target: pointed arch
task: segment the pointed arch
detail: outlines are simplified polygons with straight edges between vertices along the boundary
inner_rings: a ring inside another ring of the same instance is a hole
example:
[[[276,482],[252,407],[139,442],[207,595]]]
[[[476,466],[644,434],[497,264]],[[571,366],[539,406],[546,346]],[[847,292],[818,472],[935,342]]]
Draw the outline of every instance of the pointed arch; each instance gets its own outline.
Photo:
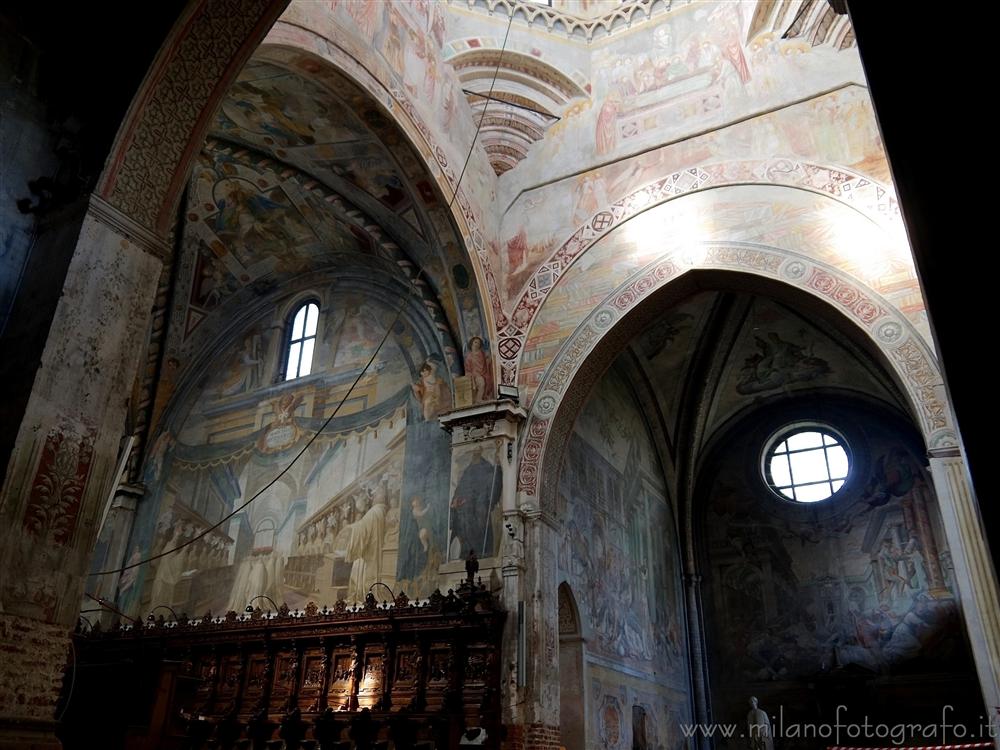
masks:
[[[848,207],[878,226],[899,219],[899,208],[893,190],[862,175],[840,167],[779,158],[720,162],[679,170],[633,190],[598,211],[564,241],[536,268],[512,302],[509,325],[498,330],[498,348],[501,359],[502,383],[513,384],[518,381],[529,334],[547,300],[560,281],[578,261],[600,242],[642,215],[660,209],[678,198],[714,190],[739,186],[778,186],[820,195]]]
[[[587,666],[585,642],[582,633],[582,623],[576,601],[570,586],[564,580],[557,589],[558,605],[560,708],[560,727],[562,746],[568,750],[583,750],[587,745]]]
[[[579,609],[571,588],[568,582],[564,581],[558,587],[559,636],[582,636],[582,629]]]

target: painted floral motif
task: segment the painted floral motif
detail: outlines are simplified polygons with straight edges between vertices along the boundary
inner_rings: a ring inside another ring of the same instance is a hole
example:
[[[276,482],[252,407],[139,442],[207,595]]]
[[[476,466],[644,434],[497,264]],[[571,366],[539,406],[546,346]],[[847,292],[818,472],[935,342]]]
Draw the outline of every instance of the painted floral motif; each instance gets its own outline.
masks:
[[[89,434],[76,440],[73,436],[54,431],[47,437],[36,474],[32,484],[32,490],[22,523],[25,530],[33,536],[65,547],[72,540],[81,506],[83,494],[91,467],[93,451],[93,435]]]

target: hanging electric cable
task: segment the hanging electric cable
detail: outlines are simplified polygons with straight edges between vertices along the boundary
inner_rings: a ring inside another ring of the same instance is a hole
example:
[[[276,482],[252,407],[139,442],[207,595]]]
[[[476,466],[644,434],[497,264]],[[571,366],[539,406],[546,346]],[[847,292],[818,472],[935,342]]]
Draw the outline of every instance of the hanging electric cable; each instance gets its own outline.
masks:
[[[292,468],[330,424],[378,356],[399,320],[406,303],[405,296],[393,317],[384,334],[365,365],[356,377],[333,411],[313,435],[306,442],[291,460],[268,482],[247,500],[215,523],[189,539],[169,549],[120,567],[91,574],[93,576],[102,576],[120,573],[145,565],[182,550],[221,526],[247,507],[271,488]],[[489,102],[488,100],[479,119],[474,137],[461,172],[455,184],[452,198],[448,205],[450,210],[456,200],[461,183],[476,145]],[[492,95],[508,39],[512,21],[512,15],[508,20],[507,28],[498,58],[489,92]],[[425,269],[421,266],[411,282],[411,293],[415,293]]]

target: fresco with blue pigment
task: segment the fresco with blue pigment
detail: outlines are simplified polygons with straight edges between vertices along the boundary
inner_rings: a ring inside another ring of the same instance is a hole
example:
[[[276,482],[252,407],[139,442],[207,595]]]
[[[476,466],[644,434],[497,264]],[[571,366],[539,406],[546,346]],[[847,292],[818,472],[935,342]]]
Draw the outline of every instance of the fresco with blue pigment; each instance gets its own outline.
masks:
[[[192,615],[268,605],[262,596],[300,608],[310,601],[333,605],[337,600],[362,601],[372,587],[381,599],[386,595],[379,582],[413,597],[426,596],[438,585],[438,567],[447,558],[451,453],[450,435],[441,428],[437,417],[453,408],[453,382],[459,374],[449,370],[431,321],[406,314],[395,317],[397,302],[353,285],[349,293],[335,283],[267,306],[208,354],[202,376],[180,384],[145,464],[146,490],[128,557],[130,563],[184,544],[185,548],[123,575],[118,599],[125,612],[142,613],[161,603]],[[310,373],[294,380],[283,381],[288,322],[300,299],[320,305]],[[366,365],[389,327],[388,340],[366,370]],[[310,440],[335,411],[332,421],[310,444]],[[214,529],[213,525],[236,509],[235,515]],[[236,510],[253,496],[259,496],[245,508]]]
[[[571,587],[583,621],[585,671],[590,685],[590,736],[596,747],[629,746],[632,739],[630,723],[623,720],[622,707],[641,704],[646,712],[645,733],[651,747],[684,747],[678,722],[690,720],[689,667],[678,535],[662,469],[641,408],[625,370],[618,362],[598,382],[575,423],[560,475],[559,493],[563,535],[559,551],[559,576]]]

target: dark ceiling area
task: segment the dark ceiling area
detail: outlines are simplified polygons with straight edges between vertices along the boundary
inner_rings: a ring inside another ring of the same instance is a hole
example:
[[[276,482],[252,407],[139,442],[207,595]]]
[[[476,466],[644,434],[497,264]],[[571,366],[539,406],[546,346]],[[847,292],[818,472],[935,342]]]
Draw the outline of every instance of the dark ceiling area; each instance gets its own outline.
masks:
[[[991,210],[983,204],[988,193],[967,186],[975,177],[976,157],[967,155],[964,144],[988,144],[996,136],[986,130],[988,121],[973,109],[977,102],[964,82],[972,83],[969,71],[991,71],[996,62],[985,60],[985,48],[967,43],[965,35],[942,26],[942,15],[886,3],[850,2],[850,12],[927,305],[950,399],[955,410],[994,560],[1000,545],[1000,509],[995,502],[998,480],[991,472],[991,434],[995,429],[991,369],[986,366],[981,327],[996,318],[986,308],[995,296],[992,254],[983,245],[986,236],[984,220]]]

